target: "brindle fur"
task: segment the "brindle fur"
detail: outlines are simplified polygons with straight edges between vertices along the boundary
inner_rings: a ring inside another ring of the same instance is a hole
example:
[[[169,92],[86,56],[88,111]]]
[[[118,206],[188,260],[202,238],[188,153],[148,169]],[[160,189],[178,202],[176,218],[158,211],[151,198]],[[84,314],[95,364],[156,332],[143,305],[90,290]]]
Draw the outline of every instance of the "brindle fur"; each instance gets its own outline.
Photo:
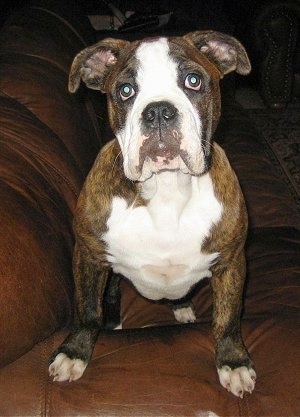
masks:
[[[222,149],[210,141],[220,117],[220,100],[218,84],[220,77],[234,69],[241,74],[249,72],[250,66],[247,56],[239,44],[226,35],[218,34],[231,45],[228,60],[221,61],[216,51],[208,48],[207,43],[214,35],[209,31],[192,33],[182,38],[173,38],[170,46],[180,61],[181,51],[187,57],[207,69],[210,75],[210,83],[205,85],[200,102],[194,103],[200,115],[208,113],[213,121],[210,130],[205,126],[206,120],[202,117],[204,130],[206,134],[204,149],[207,159],[206,170],[210,170],[216,196],[224,208],[221,221],[214,226],[202,249],[206,253],[220,252],[218,262],[212,266],[213,311],[213,329],[216,342],[216,364],[219,369],[226,364],[233,369],[241,366],[254,367],[241,338],[240,329],[241,302],[245,277],[245,265],[244,246],[247,230],[247,214],[244,201],[238,181]],[[138,206],[148,204],[141,196],[139,183],[133,182],[126,178],[123,171],[123,159],[118,142],[115,138],[102,149],[85,183],[78,202],[74,223],[76,242],[74,253],[73,265],[75,284],[75,317],[73,331],[51,357],[51,363],[58,353],[65,353],[70,357],[89,361],[98,334],[103,325],[103,296],[110,272],[110,265],[107,259],[106,247],[101,237],[106,231],[113,196],[119,196],[127,200],[128,205]],[[69,88],[72,92],[76,91],[82,78],[90,88],[97,89],[107,93],[110,122],[115,132],[125,124],[124,112],[120,111],[121,106],[114,94],[116,80],[128,79],[131,73],[134,78],[135,59],[132,50],[137,47],[138,42],[130,44],[128,42],[108,39],[82,51],[75,59],[70,74]],[[94,66],[92,73],[85,70],[98,54],[104,54],[110,50],[116,59],[109,56],[106,61]],[[207,102],[213,107],[207,111]]]

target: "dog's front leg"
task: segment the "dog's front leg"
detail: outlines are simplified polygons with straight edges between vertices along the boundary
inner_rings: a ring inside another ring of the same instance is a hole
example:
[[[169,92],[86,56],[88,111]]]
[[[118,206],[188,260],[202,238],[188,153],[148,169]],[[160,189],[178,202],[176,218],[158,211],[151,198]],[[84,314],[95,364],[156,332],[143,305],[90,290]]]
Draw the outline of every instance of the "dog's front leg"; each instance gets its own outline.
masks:
[[[79,379],[82,375],[90,359],[100,330],[103,325],[103,297],[109,273],[109,269],[106,265],[99,268],[93,261],[87,261],[88,257],[80,252],[78,245],[75,248],[73,262],[73,269],[75,284],[75,318],[72,331],[59,348],[55,350],[50,360],[49,373],[53,378],[54,381],[73,381]]]
[[[220,269],[216,269],[212,282],[214,298],[214,309],[213,328],[216,341],[216,364],[221,385],[236,396],[243,397],[244,392],[252,392],[255,385],[256,375],[253,364],[242,340],[240,328],[240,319],[245,273],[245,259],[243,251],[242,251],[230,261],[230,266]]]

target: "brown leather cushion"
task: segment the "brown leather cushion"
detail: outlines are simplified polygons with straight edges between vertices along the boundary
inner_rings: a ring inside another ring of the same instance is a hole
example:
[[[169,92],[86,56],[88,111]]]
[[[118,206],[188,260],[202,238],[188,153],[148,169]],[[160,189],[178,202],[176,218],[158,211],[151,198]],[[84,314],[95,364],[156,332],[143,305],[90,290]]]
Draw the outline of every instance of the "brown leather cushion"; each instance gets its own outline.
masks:
[[[13,360],[69,321],[72,314],[72,282],[71,261],[73,245],[72,221],[73,213],[82,183],[101,145],[100,129],[95,129],[96,117],[88,97],[81,101],[67,92],[69,66],[75,54],[86,45],[84,38],[72,25],[61,16],[43,8],[29,8],[14,15],[6,24],[0,34],[0,214],[1,221],[0,258],[1,287],[0,295],[1,315],[0,337],[1,365]]]
[[[296,416],[299,409],[298,385],[290,382],[295,380],[294,371],[300,367],[298,346],[295,342],[297,325],[300,325],[299,318],[292,321],[277,318],[259,319],[243,322],[242,330],[245,342],[256,364],[258,379],[255,391],[252,395],[246,394],[243,400],[228,393],[220,386],[215,368],[213,342],[210,328],[208,324],[164,327],[129,331],[117,331],[104,334],[97,342],[92,360],[82,379],[71,384],[65,383],[54,383],[49,380],[46,368],[49,356],[66,335],[65,331],[35,346],[32,351],[13,363],[0,370],[0,386],[6,389],[0,391],[1,410],[3,415],[46,415],[50,417],[79,415],[103,417],[115,415],[119,417],[137,416],[212,417],[208,412],[213,412],[220,416],[254,416],[267,417]]]

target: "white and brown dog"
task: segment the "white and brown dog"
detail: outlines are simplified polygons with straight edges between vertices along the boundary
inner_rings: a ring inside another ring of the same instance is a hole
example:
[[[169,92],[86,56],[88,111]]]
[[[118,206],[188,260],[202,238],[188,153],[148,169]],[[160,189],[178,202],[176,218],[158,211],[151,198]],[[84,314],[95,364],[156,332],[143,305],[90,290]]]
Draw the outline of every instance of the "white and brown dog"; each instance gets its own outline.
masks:
[[[182,37],[167,38],[161,37],[132,42],[113,39],[105,39],[79,53],[75,58],[70,72],[69,91],[75,92],[83,79],[87,86],[107,94],[110,123],[116,137],[102,149],[87,178],[79,199],[74,224],[76,242],[73,262],[76,293],[76,315],[72,332],[52,356],[49,370],[55,381],[75,380],[81,377],[91,357],[94,345],[103,324],[103,295],[111,270],[127,278],[143,296],[151,300],[177,300],[187,296],[202,278],[211,277],[214,310],[213,327],[216,344],[216,364],[221,384],[235,395],[240,396],[254,389],[256,373],[240,335],[240,318],[245,272],[244,244],[247,231],[247,213],[238,181],[222,149],[211,140],[220,116],[219,79],[233,70],[246,75],[251,69],[246,52],[240,43],[230,36],[212,31],[198,31]],[[195,317],[192,308],[174,308],[176,318],[181,321],[193,321]]]

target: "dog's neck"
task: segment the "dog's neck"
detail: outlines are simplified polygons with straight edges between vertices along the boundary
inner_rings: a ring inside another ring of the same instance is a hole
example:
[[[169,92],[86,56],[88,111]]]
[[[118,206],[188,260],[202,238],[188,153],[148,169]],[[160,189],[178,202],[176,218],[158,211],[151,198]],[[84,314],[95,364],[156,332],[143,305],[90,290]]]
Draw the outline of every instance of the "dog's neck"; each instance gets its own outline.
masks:
[[[166,202],[174,199],[174,192],[179,194],[184,199],[188,198],[190,194],[191,176],[190,174],[185,174],[178,170],[165,170],[154,174],[147,180],[142,183],[142,196],[147,200],[154,198],[160,198],[164,202]]]
[[[166,170],[152,175],[148,180],[142,183],[142,188],[141,190],[142,196],[147,202],[148,210],[157,226],[160,227],[166,227],[169,222],[175,224],[179,222],[182,213],[193,196],[193,184],[196,178],[195,176],[194,181],[192,175],[183,173],[180,171],[168,171]]]

